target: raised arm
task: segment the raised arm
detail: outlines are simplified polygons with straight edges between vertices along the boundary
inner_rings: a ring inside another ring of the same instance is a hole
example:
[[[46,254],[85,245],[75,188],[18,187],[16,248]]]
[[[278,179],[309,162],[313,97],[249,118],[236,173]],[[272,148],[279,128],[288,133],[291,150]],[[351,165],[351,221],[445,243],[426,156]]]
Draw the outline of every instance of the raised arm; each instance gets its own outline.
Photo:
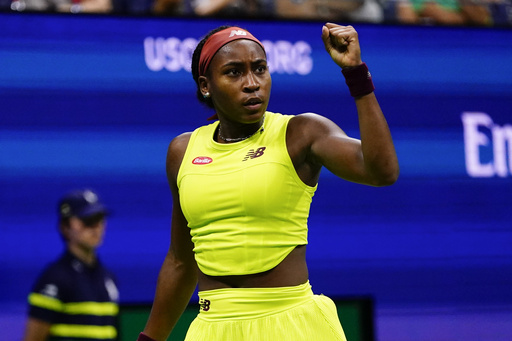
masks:
[[[188,304],[197,284],[197,266],[193,253],[193,246],[187,222],[181,210],[176,180],[178,172],[190,135],[184,134],[175,138],[171,143],[168,150],[166,167],[168,179],[171,190],[173,201],[171,228],[171,238],[170,247],[162,266],[158,278],[156,292],[151,312],[143,333],[153,339],[159,341],[163,341],[167,339]]]
[[[351,181],[376,186],[382,186],[389,185],[395,182],[399,173],[398,161],[388,125],[374,94],[370,75],[361,59],[361,51],[356,30],[351,26],[344,26],[328,23],[322,28],[322,37],[326,50],[337,65],[341,67],[346,78],[351,93],[354,97],[359,118],[360,140],[350,138],[339,128],[329,120],[315,117],[316,127],[315,137],[311,146],[311,153],[316,159],[320,163],[336,175]]]

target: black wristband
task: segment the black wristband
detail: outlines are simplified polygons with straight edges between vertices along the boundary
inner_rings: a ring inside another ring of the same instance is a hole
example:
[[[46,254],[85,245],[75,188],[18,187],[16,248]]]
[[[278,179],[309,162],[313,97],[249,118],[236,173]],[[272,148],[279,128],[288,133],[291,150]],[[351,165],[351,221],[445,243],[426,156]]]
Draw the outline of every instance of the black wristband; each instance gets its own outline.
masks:
[[[342,74],[344,75],[346,83],[349,89],[351,96],[356,97],[360,97],[369,94],[375,90],[372,80],[371,75],[366,64],[362,63],[361,65],[355,67],[347,68],[342,69]]]

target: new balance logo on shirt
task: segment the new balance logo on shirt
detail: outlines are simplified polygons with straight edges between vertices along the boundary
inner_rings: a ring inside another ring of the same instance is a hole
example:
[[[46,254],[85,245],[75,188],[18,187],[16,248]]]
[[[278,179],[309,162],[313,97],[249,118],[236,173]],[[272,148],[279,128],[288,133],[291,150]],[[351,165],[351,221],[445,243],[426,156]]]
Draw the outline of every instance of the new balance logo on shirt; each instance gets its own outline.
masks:
[[[251,149],[249,151],[242,161],[246,161],[247,160],[256,158],[262,156],[264,153],[264,149],[265,151],[266,147],[261,147],[255,150],[253,149]]]

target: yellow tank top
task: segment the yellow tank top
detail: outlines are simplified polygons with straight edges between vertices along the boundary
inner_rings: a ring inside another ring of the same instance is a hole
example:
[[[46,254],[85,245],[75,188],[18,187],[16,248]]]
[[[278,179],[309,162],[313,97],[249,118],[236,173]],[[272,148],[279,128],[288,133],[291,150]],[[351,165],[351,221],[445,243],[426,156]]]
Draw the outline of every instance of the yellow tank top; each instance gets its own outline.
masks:
[[[213,137],[219,121],[199,128],[192,133],[179,171],[177,180],[180,196],[181,207],[190,227],[196,260],[201,271],[208,275],[217,276],[253,274],[269,270],[276,266],[298,245],[307,245],[307,222],[311,201],[317,187],[312,187],[303,183],[296,173],[286,147],[286,131],[288,123],[292,116],[266,112],[262,131],[243,141],[229,144],[221,144],[214,141]]]

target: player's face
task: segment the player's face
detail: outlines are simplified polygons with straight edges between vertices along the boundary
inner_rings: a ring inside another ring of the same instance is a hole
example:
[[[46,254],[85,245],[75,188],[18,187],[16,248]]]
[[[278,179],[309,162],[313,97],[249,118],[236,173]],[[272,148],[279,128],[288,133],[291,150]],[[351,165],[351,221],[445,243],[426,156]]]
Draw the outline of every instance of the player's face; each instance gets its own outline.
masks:
[[[240,39],[231,42],[222,47],[215,55],[210,65],[206,85],[211,97],[218,115],[235,122],[246,123],[258,122],[266,111],[269,100],[271,88],[271,79],[267,64],[266,55],[260,45],[253,41],[244,39]]]

